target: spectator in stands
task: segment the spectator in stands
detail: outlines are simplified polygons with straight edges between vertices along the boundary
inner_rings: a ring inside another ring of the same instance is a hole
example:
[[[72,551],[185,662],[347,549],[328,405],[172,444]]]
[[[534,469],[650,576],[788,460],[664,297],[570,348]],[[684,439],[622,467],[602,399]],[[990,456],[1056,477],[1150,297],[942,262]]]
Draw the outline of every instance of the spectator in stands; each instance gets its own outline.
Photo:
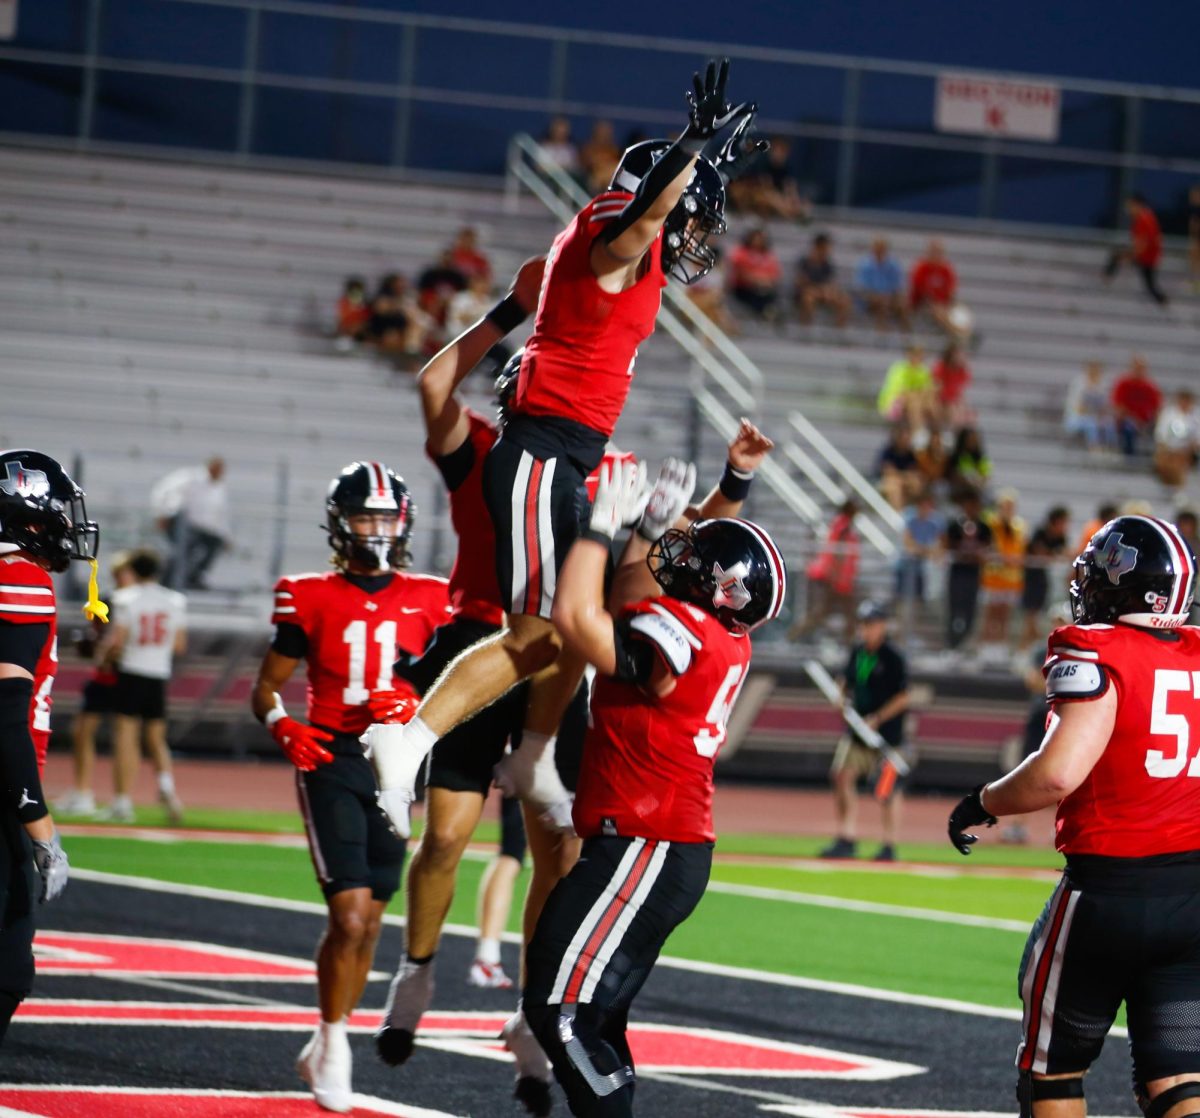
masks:
[[[746,233],[741,244],[731,253],[729,265],[729,283],[732,297],[762,319],[774,320],[778,312],[779,287],[782,270],[778,257],[772,248],[763,228],[753,228]]]
[[[454,264],[454,248],[447,248],[435,263],[424,269],[418,277],[416,283],[419,308],[440,328],[444,328],[450,300],[467,286],[467,279],[463,272]]]
[[[558,116],[551,120],[544,135],[538,142],[539,152],[539,159],[543,166],[555,168],[575,178],[580,177],[581,169],[578,149],[571,138],[571,122],[564,116]]]
[[[895,593],[897,598],[921,608],[925,601],[928,562],[940,558],[945,546],[946,518],[938,508],[932,492],[926,488],[917,493],[915,502],[903,511],[905,525],[902,540],[902,551],[897,560],[895,571],[896,580]]]
[[[228,489],[225,479],[225,462],[220,456],[212,456],[205,465],[184,467],[167,474],[154,485],[150,495],[151,508],[158,527],[167,537],[170,558],[164,583],[174,589],[206,589],[207,572],[220,551],[230,546],[232,537]]]
[[[846,324],[850,309],[850,298],[837,281],[831,250],[831,237],[826,233],[820,233],[814,237],[809,251],[798,260],[796,277],[795,298],[799,319],[804,324],[811,323],[815,308],[828,307],[833,313],[836,325],[841,328]]]
[[[854,287],[856,296],[872,319],[877,330],[884,331],[892,319],[901,329],[905,331],[911,329],[905,296],[903,274],[900,266],[891,255],[888,242],[878,237],[873,243],[870,253],[860,261],[856,270]]]
[[[1188,249],[1189,271],[1193,294],[1200,294],[1200,184],[1195,184],[1189,189],[1187,211]]]
[[[1111,280],[1123,262],[1132,262],[1139,272],[1147,292],[1161,306],[1167,306],[1168,298],[1159,286],[1157,272],[1162,253],[1162,234],[1157,216],[1142,195],[1134,193],[1126,199],[1126,210],[1130,218],[1130,243],[1127,248],[1113,250],[1103,271],[1105,278]]]
[[[485,254],[479,249],[477,232],[474,227],[464,226],[459,231],[449,249],[448,264],[468,281],[479,275],[490,282],[492,275],[491,263]]]
[[[769,148],[758,169],[751,168],[749,172],[735,179],[730,185],[730,198],[734,209],[766,219],[777,218],[805,223],[811,220],[811,202],[802,192],[790,167],[791,140],[784,136],[776,136],[771,139]]]
[[[947,471],[951,499],[961,504],[967,496],[977,496],[983,500],[992,470],[991,462],[986,453],[980,432],[975,427],[965,427],[958,432],[950,456]]]
[[[1194,555],[1200,555],[1200,529],[1196,513],[1189,509],[1181,509],[1175,515],[1175,524],[1184,540],[1188,544]]]
[[[1111,396],[1111,402],[1121,447],[1126,457],[1137,454],[1139,439],[1152,433],[1163,399],[1161,391],[1150,376],[1146,359],[1140,355],[1134,355],[1130,369],[1114,383]]]
[[[1093,535],[1103,526],[1119,514],[1118,506],[1111,502],[1104,502],[1098,507],[1096,515],[1086,523],[1080,533],[1070,557],[1071,559],[1081,554],[1088,544]]]
[[[887,441],[878,453],[873,474],[878,478],[880,491],[892,506],[898,510],[904,508],[912,502],[925,486],[918,462],[912,448],[912,435],[908,426],[902,421],[893,425]]]
[[[684,287],[684,292],[691,302],[722,331],[731,336],[740,335],[740,327],[727,305],[726,296],[727,283],[724,268],[724,257],[719,247],[710,244],[714,259],[713,267],[707,274]]]
[[[1154,431],[1155,446],[1153,464],[1155,473],[1163,484],[1175,491],[1182,489],[1197,459],[1197,452],[1200,448],[1200,411],[1196,410],[1194,393],[1187,388],[1176,392],[1174,401],[1161,409],[1156,421]]]
[[[925,352],[922,346],[912,342],[906,349],[905,357],[890,364],[877,399],[877,409],[880,415],[891,421],[905,421],[913,431],[925,428],[934,416],[935,398],[933,379],[929,368],[925,361]]]
[[[365,340],[372,312],[366,296],[365,281],[359,277],[348,277],[344,284],[343,292],[338,301],[336,333],[339,340],[344,340],[347,346]]]
[[[982,503],[978,493],[973,491],[964,495],[960,513],[951,520],[947,528],[947,549],[950,560],[947,575],[947,646],[952,651],[960,648],[970,635],[974,625],[978,602],[981,567],[991,546],[991,529],[981,515]]]
[[[1115,444],[1116,432],[1111,412],[1109,394],[1102,384],[1102,367],[1099,362],[1089,361],[1068,387],[1064,408],[1063,426],[1065,434],[1072,438],[1081,437],[1087,450],[1094,453]]]
[[[935,426],[921,442],[914,440],[914,451],[922,479],[922,488],[929,491],[936,498],[941,496],[946,487],[947,475],[949,464],[949,454],[946,449],[941,431]]]
[[[852,497],[842,503],[831,522],[820,552],[807,568],[808,590],[808,607],[804,618],[795,622],[788,631],[789,640],[799,641],[822,626],[831,613],[840,615],[843,621],[843,636],[847,638],[854,633],[855,617],[855,589],[859,559],[860,540],[854,521],[858,511],[858,504]]]
[[[392,355],[418,356],[422,350],[429,320],[417,306],[405,278],[397,273],[389,273],[383,277],[371,305],[371,317],[367,329],[367,337],[381,352]]]
[[[622,150],[616,145],[613,124],[607,120],[596,120],[588,141],[580,148],[579,157],[585,184],[590,194],[595,195],[606,189],[621,158]]]
[[[911,272],[909,298],[911,308],[914,313],[926,313],[943,332],[953,339],[963,341],[970,331],[965,326],[965,320],[957,305],[957,278],[955,270],[946,258],[943,243],[934,237],[928,244],[925,257],[917,261]]]
[[[966,387],[971,383],[971,371],[966,361],[962,346],[957,342],[950,342],[931,370],[936,393],[935,421],[938,426],[955,430],[974,422],[974,413],[965,400]]]
[[[1029,645],[1041,635],[1044,627],[1042,620],[1049,594],[1050,578],[1050,566],[1066,556],[1069,510],[1060,505],[1051,508],[1029,539],[1025,553],[1025,572],[1020,604],[1023,618],[1022,644]]]
[[[989,663],[1007,665],[1009,657],[1007,644],[1012,613],[1019,602],[1023,588],[1027,531],[1024,521],[1017,515],[1017,493],[1009,488],[999,494],[995,509],[984,516],[991,533],[991,549],[984,563],[981,580],[984,608],[981,655]]]

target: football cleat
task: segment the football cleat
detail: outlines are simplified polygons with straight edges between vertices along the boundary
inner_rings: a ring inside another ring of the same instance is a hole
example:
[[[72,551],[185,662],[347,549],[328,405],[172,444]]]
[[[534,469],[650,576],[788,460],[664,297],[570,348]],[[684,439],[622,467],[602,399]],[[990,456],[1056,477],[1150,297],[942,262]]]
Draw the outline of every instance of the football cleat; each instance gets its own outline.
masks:
[[[176,793],[160,790],[159,795],[159,801],[165,810],[169,823],[173,826],[179,826],[184,821],[184,807]]]
[[[468,976],[468,984],[474,987],[490,989],[512,989],[514,984],[499,963],[492,964],[476,959],[471,966]]]
[[[414,1049],[416,1031],[421,1017],[431,1005],[434,989],[434,969],[432,961],[416,965],[404,958],[392,981],[383,1022],[375,1035],[376,1050],[381,1060],[390,1066],[400,1066],[410,1058]]]
[[[528,1113],[536,1118],[548,1118],[552,1111],[551,1085],[548,1081],[531,1076],[519,1076],[516,1081],[513,1094],[513,1098],[522,1104]]]

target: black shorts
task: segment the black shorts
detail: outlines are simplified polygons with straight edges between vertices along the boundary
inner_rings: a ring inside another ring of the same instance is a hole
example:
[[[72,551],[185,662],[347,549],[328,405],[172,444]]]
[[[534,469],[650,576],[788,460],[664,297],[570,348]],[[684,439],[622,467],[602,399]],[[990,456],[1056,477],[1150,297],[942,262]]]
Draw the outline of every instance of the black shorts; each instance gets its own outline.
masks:
[[[359,749],[358,753],[334,751],[334,759],[310,772],[296,771],[298,797],[314,866],[322,890],[327,898],[343,890],[367,887],[375,900],[387,902],[398,890],[406,843],[394,835],[376,801],[377,786],[370,765]],[[329,747],[346,749],[347,741],[335,741]]]
[[[40,892],[40,881],[33,859],[31,841],[14,813],[4,813],[0,818],[0,989],[22,998],[32,989],[34,974],[33,940],[36,899]]]
[[[166,680],[148,677],[118,670],[114,709],[117,714],[151,720],[165,719],[166,715]]]
[[[574,540],[580,535],[581,520],[589,506],[584,482],[586,477],[575,460],[565,455],[545,458],[538,457],[509,438],[501,437],[489,452],[484,464],[483,491],[497,540],[496,567],[502,603],[507,612],[550,618],[558,573]]]
[[[1160,867],[1130,875],[1124,892],[1111,882],[1067,871],[1030,933],[1020,966],[1019,983],[1024,1012],[1016,1065],[1023,1071],[1054,1075],[1085,1071],[1097,1057],[1122,1002],[1126,1002],[1129,1039],[1136,1082],[1200,1072],[1200,864]],[[1135,860],[1103,860],[1136,864]]]
[[[85,683],[82,693],[81,713],[100,714],[111,714],[117,710],[117,685],[115,681],[111,682],[97,678],[93,678]]]
[[[499,854],[513,859],[523,866],[526,852],[527,844],[523,813],[520,800],[514,797],[506,797],[501,800]]]
[[[705,891],[711,867],[713,845],[708,843],[674,843],[624,837],[593,836],[584,840],[579,862],[555,887],[545,905],[527,952],[527,979],[524,991],[525,1005],[596,1004],[608,1010],[626,1008],[644,982],[670,933],[692,913]]]

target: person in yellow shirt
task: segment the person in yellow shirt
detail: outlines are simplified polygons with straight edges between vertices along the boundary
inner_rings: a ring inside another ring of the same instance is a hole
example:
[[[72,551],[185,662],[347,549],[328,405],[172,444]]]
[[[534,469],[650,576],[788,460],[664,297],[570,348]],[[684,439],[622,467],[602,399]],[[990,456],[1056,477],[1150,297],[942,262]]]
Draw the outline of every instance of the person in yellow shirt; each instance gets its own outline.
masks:
[[[987,661],[1008,664],[1007,642],[1011,615],[1014,607],[1019,601],[1024,581],[1024,558],[1026,549],[1027,531],[1025,523],[1016,513],[1018,494],[1007,488],[999,493],[995,509],[985,515],[985,521],[991,529],[992,539],[991,552],[983,567],[981,585],[984,606],[981,655]]]
[[[891,421],[905,420],[914,432],[926,427],[933,414],[935,399],[934,382],[921,345],[913,343],[907,347],[904,358],[896,361],[889,367],[877,399],[877,408],[880,414]]]

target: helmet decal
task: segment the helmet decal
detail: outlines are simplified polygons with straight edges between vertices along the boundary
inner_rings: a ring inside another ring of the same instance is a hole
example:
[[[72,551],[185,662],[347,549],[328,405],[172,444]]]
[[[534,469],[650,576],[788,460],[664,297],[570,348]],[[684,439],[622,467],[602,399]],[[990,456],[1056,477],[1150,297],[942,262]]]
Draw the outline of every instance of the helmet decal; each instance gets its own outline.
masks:
[[[1117,532],[1110,535],[1103,551],[1098,554],[1098,559],[1109,579],[1115,585],[1119,584],[1122,575],[1133,571],[1136,567],[1138,555],[1137,549],[1124,544],[1122,534]]]
[[[746,588],[744,580],[749,574],[746,562],[738,562],[726,572],[718,561],[713,563],[713,571],[716,587],[713,601],[719,606],[727,606],[735,611],[743,608],[751,599],[751,594]]]
[[[46,471],[26,468],[20,461],[9,461],[5,463],[7,476],[0,480],[0,490],[14,497],[43,497],[48,495],[50,487]]]

